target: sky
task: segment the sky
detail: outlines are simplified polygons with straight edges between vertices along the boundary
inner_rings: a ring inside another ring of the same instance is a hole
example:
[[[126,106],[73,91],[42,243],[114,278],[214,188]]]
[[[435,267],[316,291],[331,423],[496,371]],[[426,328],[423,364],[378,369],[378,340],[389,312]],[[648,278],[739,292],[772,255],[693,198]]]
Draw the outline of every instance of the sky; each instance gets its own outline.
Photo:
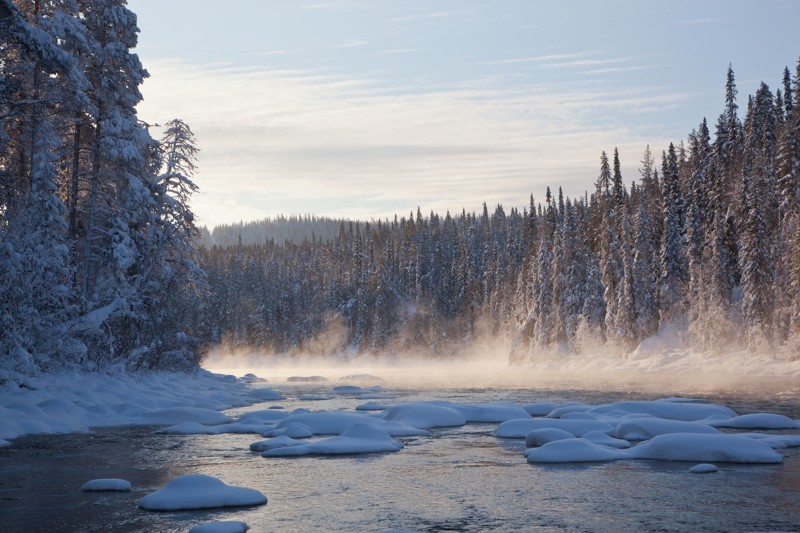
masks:
[[[191,203],[200,224],[208,226],[292,214],[311,214],[367,220],[406,216],[419,207],[425,214],[482,210],[482,205],[524,208],[532,194],[537,202],[544,200],[546,186],[574,198],[593,188],[601,152],[619,149],[626,184],[638,179],[641,156],[648,144],[657,155],[671,142],[680,143],[706,116],[712,126],[723,108],[725,76],[729,63],[735,71],[741,110],[761,81],[778,90],[785,66],[794,74],[800,52],[796,26],[800,18],[800,2],[789,0],[722,0],[651,2],[632,0],[572,1],[496,0],[128,0],[141,30],[136,51],[150,75],[141,89],[145,99],[138,107],[140,119],[154,125],[179,117],[191,125],[201,150],[195,180],[201,189]]]

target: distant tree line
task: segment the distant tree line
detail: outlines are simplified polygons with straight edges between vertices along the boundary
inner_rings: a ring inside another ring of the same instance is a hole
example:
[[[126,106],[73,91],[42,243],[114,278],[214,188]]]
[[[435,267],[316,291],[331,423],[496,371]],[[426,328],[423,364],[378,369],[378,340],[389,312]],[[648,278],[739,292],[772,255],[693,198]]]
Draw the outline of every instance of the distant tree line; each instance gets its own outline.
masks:
[[[318,240],[329,241],[337,237],[341,223],[349,223],[349,220],[312,215],[280,215],[276,217],[269,217],[261,220],[219,225],[213,227],[211,231],[204,227],[200,228],[200,243],[209,248],[215,245],[225,247],[236,245],[243,245],[292,242],[300,243],[306,240],[314,241]],[[363,226],[362,222],[353,223]]]
[[[705,118],[679,145],[671,144],[658,156],[645,149],[638,179],[627,186],[621,174],[619,152],[602,153],[594,190],[576,199],[547,191],[543,204],[531,200],[524,210],[483,207],[482,213],[414,215],[366,224],[341,222],[333,240],[233,242],[201,250],[201,262],[208,274],[209,290],[199,303],[193,329],[209,333],[209,340],[235,346],[254,346],[271,351],[402,353],[407,350],[440,353],[458,351],[485,333],[509,338],[513,361],[525,361],[545,352],[568,353],[607,344],[625,350],[666,328],[703,350],[723,349],[733,343],[747,348],[797,356],[800,341],[800,62],[794,79],[786,68],[781,88],[773,93],[765,83],[748,99],[744,122],[740,121],[733,69],[728,69],[724,109],[711,130]]]
[[[123,0],[0,0],[0,275],[0,381],[42,369],[80,368],[89,369],[114,365],[130,368],[192,368],[199,359],[196,340],[184,326],[196,288],[204,283],[204,275],[194,261],[194,242],[197,233],[188,202],[196,187],[191,179],[197,148],[190,128],[179,119],[167,123],[160,143],[151,138],[146,125],[137,119],[135,105],[142,99],[138,88],[147,74],[132,50],[137,42],[136,18]]]

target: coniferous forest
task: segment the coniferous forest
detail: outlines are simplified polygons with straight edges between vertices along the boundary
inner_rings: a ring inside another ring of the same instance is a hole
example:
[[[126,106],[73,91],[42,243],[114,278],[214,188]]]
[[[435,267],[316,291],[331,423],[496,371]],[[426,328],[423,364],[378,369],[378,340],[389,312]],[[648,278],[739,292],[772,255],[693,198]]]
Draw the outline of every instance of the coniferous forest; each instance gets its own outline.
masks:
[[[668,330],[700,350],[723,351],[733,345],[796,359],[800,343],[800,119],[798,73],[783,72],[783,85],[774,92],[763,82],[740,114],[733,69],[728,69],[722,112],[712,125],[704,118],[686,139],[655,153],[646,147],[636,179],[622,177],[619,151],[601,153],[593,189],[579,198],[565,198],[559,189],[547,191],[539,203],[531,196],[524,210],[484,206],[480,212],[414,214],[365,224],[340,220],[338,234],[328,239],[307,230],[303,239],[265,239],[253,245],[252,236],[269,223],[224,227],[213,247],[200,251],[209,286],[195,316],[194,328],[231,347],[256,347],[270,352],[335,353],[344,351],[397,354],[412,352],[440,354],[459,352],[484,335],[506,340],[513,363],[534,359],[537,355],[597,350],[604,343],[624,353],[655,333]]]
[[[147,73],[131,50],[137,43],[136,19],[124,0],[0,1],[0,269],[0,381],[10,373],[30,373],[40,369],[93,368],[117,365],[133,370],[141,368],[193,368],[199,360],[198,342],[183,329],[194,293],[204,277],[193,258],[197,232],[188,202],[195,187],[191,179],[196,149],[191,129],[179,119],[166,123],[164,138],[155,141],[137,118],[135,106],[141,99],[139,87]]]
[[[0,376],[67,367],[192,368],[200,361],[204,347],[219,344],[283,353],[454,354],[485,337],[504,339],[514,363],[535,359],[538,354],[584,352],[603,343],[625,352],[659,331],[670,331],[702,350],[723,350],[733,345],[795,359],[800,349],[800,65],[794,75],[786,68],[781,86],[773,90],[763,83],[746,101],[738,98],[733,69],[728,70],[721,115],[711,124],[703,118],[685,140],[642,153],[639,176],[622,176],[619,151],[602,152],[593,187],[581,197],[568,198],[555,186],[521,210],[485,205],[479,212],[424,213],[420,210],[387,220],[364,222],[305,216],[222,227],[200,235],[190,208],[197,145],[189,126],[177,118],[165,124],[163,138],[154,139],[135,113],[146,71],[132,51],[137,42],[136,18],[123,0],[0,0],[0,289]]]

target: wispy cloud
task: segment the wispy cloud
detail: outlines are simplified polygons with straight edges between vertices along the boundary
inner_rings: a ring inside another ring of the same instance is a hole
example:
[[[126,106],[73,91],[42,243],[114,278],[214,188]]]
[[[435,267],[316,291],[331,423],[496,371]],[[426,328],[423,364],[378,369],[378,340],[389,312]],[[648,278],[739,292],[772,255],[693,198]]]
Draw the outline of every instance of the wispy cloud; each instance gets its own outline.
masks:
[[[422,48],[396,48],[394,49],[388,49],[374,52],[375,55],[385,55],[404,54],[422,52],[426,50]]]
[[[652,65],[633,65],[635,66],[618,67],[614,67],[595,69],[587,70],[583,72],[586,74],[593,75],[621,73],[624,72],[632,72],[651,69],[654,68]]]
[[[566,68],[580,68],[601,66],[602,65],[615,64],[634,60],[634,58],[628,57],[624,57],[620,58],[600,59],[583,59],[579,60],[550,63],[544,63],[540,66],[544,68],[551,68],[555,69]]]
[[[451,17],[468,15],[474,13],[474,10],[453,10],[451,11],[443,11],[433,12],[417,15],[413,15],[391,18],[388,22],[404,22],[417,21],[427,19],[438,19]]]
[[[375,81],[315,71],[237,70],[191,66],[177,62],[151,61],[148,67],[154,75],[143,86],[145,100],[138,108],[143,120],[162,123],[175,116],[186,120],[196,133],[201,148],[197,181],[203,192],[192,203],[201,223],[210,224],[258,218],[283,212],[313,212],[335,216],[382,218],[416,209],[443,211],[477,210],[483,202],[522,207],[531,191],[539,198],[546,186],[563,186],[565,193],[575,197],[589,187],[597,173],[599,151],[618,145],[623,155],[623,171],[627,180],[636,178],[635,169],[645,144],[667,144],[665,139],[644,137],[623,125],[631,114],[646,113],[663,106],[681,106],[688,95],[631,89],[623,92],[586,91],[567,87],[533,87],[511,90],[497,87],[433,88],[423,92],[396,94]]]
[[[331,48],[353,48],[362,47],[368,45],[369,41],[364,40],[352,39],[348,39],[333,45],[332,44]]]
[[[554,61],[580,58],[599,53],[595,51],[585,52],[569,54],[555,54],[526,57],[505,58],[503,59],[478,62],[482,65],[501,65],[538,62],[547,61]]]

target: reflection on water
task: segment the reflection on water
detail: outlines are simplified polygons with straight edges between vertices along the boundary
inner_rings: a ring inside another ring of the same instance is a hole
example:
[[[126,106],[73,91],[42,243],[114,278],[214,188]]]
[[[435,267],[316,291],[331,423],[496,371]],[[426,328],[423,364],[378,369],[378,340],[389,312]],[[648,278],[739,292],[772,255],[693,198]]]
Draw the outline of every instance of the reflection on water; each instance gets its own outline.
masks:
[[[400,528],[422,531],[761,531],[794,530],[800,522],[800,453],[790,451],[783,466],[721,465],[719,473],[707,475],[688,474],[690,464],[638,461],[582,465],[528,465],[522,455],[523,442],[493,438],[494,424],[471,424],[465,427],[434,430],[430,436],[405,439],[406,448],[395,454],[341,457],[262,458],[248,450],[258,435],[173,436],[151,434],[147,428],[106,429],[93,434],[22,438],[0,453],[0,522],[10,531],[184,531],[194,524],[217,520],[243,520],[254,531],[351,531],[369,532]],[[136,509],[135,500],[185,472],[217,476],[227,483],[259,489],[270,497],[267,506],[239,510],[174,513],[149,513]],[[521,404],[536,401],[574,401],[595,403],[631,399],[652,399],[662,395],[585,390],[477,389],[426,390],[398,389],[398,399],[380,401],[385,404],[432,399],[466,402],[510,401]],[[352,409],[364,401],[348,396],[313,402],[297,400],[302,394],[326,393],[334,384],[268,384],[286,394],[285,409],[304,406],[316,410]],[[773,411],[800,419],[800,400],[781,394],[767,398],[738,393],[713,399],[742,412]],[[78,490],[85,480],[99,477],[124,477],[134,482],[133,494],[92,495]],[[230,410],[235,415],[264,405]]]

